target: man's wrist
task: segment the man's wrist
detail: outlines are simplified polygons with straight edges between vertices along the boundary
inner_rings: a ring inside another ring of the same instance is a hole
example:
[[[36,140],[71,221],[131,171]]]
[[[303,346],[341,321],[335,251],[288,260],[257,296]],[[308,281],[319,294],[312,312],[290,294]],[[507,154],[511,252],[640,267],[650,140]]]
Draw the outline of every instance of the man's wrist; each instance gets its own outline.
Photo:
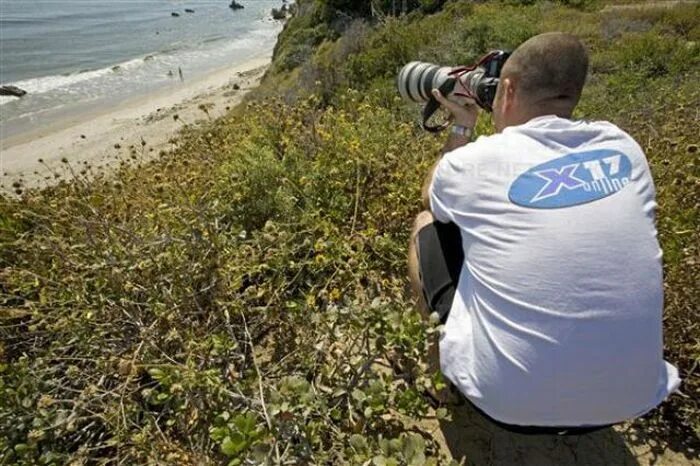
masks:
[[[444,147],[443,148],[442,153],[444,154],[469,143],[471,138],[472,132],[471,127],[465,127],[458,125],[452,125],[449,136]]]
[[[454,123],[451,128],[451,134],[464,137],[466,139],[470,139],[473,133],[473,127],[466,125],[462,125],[458,123]]]
[[[467,127],[473,128],[476,124],[478,116],[476,113],[472,115],[455,115],[453,118],[453,124],[455,124]]]

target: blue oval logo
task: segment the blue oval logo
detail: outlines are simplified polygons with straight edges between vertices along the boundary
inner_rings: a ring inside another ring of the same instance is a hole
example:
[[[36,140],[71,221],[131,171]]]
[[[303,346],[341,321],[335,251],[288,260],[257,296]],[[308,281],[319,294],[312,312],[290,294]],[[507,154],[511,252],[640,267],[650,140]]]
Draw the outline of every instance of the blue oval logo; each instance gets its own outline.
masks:
[[[552,209],[569,207],[595,201],[611,195],[621,190],[630,182],[631,162],[626,155],[618,151],[603,149],[569,154],[536,166],[519,175],[509,188],[509,198],[511,202],[524,207],[533,208]]]

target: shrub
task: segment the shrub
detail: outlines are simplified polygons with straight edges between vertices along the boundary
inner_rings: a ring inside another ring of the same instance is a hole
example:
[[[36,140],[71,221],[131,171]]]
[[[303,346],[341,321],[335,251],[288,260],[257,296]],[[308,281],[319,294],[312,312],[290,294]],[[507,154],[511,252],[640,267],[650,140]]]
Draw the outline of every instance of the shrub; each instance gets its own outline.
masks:
[[[630,72],[638,73],[646,77],[655,77],[667,74],[681,74],[697,66],[700,59],[700,47],[695,44],[689,43],[680,38],[662,34],[657,29],[644,33],[632,33],[624,34],[619,40],[613,50],[613,59],[617,64]]]
[[[514,46],[531,34],[552,29],[583,31],[595,65],[577,113],[584,118],[610,120],[627,130],[645,149],[657,186],[659,236],[664,252],[666,358],[679,366],[688,398],[675,397],[650,415],[633,423],[624,437],[629,444],[652,438],[654,448],[670,448],[695,461],[700,430],[700,379],[695,372],[700,350],[696,328],[700,310],[699,215],[698,118],[691,118],[699,105],[697,49],[687,44],[698,22],[670,12],[647,17],[653,32],[625,30],[611,43],[601,36],[603,17],[556,5],[515,6],[450,1],[440,13],[392,19],[370,30],[367,23],[353,23],[363,37],[334,40],[324,27],[317,3],[300,0],[300,15],[290,20],[274,56],[278,70],[294,64],[295,34],[314,51],[299,74],[271,74],[255,101],[200,129],[185,129],[171,154],[89,183],[77,182],[0,201],[0,454],[7,464],[152,463],[183,464],[293,462],[300,464],[446,464],[445,453],[424,424],[437,427],[426,391],[443,385],[426,367],[426,344],[435,329],[421,323],[406,285],[405,252],[412,216],[419,211],[420,182],[439,151],[440,140],[415,128],[416,106],[400,102],[391,83],[399,66],[413,58],[455,63],[471,61],[486,48]],[[262,95],[287,92],[305,72],[324,82],[291,103]],[[492,131],[487,115],[481,115],[477,133]]]

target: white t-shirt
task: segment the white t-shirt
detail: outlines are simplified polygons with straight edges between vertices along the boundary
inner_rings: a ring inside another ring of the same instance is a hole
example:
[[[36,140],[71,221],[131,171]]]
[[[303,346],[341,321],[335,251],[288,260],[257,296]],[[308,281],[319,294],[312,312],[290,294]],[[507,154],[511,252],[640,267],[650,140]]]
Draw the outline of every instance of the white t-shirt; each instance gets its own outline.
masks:
[[[444,155],[437,168],[430,189],[431,210],[438,221],[455,223],[460,227],[465,258],[455,298],[440,341],[441,371],[479,408],[496,420],[515,425],[556,426],[588,426],[614,423],[643,414],[659,404],[681,384],[677,369],[662,359],[662,256],[655,227],[655,189],[643,151],[629,135],[611,123],[568,120],[546,115],[478,140]]]

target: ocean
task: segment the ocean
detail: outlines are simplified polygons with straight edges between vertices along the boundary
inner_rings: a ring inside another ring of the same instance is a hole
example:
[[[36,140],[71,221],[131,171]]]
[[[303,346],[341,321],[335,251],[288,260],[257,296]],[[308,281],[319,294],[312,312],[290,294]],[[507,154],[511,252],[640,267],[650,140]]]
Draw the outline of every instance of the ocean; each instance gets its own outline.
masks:
[[[151,91],[181,84],[180,75],[186,80],[269,53],[273,48],[282,24],[271,19],[271,8],[282,6],[282,0],[237,0],[246,8],[239,10],[229,9],[229,0],[0,0],[0,84],[17,86],[27,91],[27,95],[21,98],[0,96],[0,138],[19,133],[28,128],[35,128],[74,113],[80,109],[94,108],[146,94]]]

